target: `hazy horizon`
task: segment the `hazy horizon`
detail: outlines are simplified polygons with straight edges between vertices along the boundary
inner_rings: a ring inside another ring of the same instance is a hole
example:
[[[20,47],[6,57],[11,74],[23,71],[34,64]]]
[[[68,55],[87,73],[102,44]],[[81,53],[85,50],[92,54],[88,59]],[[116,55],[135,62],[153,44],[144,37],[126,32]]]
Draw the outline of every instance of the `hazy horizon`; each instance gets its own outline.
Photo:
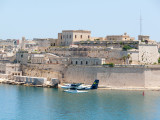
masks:
[[[136,0],[132,1],[124,0],[119,1],[115,0],[110,1],[108,0],[98,0],[100,1],[92,0],[80,0],[82,1],[68,0],[69,1],[61,0],[56,1],[54,0],[29,0],[25,1],[19,0],[0,0],[0,18],[1,16],[0,25],[1,26],[0,33],[0,39],[21,39],[22,35],[26,37],[26,39],[41,38],[58,38],[58,33],[64,30],[90,30],[92,33],[92,37],[104,37],[107,35],[120,35],[126,32],[132,37],[135,37],[137,40],[137,37],[140,33],[140,9],[143,18],[142,25],[142,35],[150,35],[151,39],[158,41],[160,41],[159,33],[160,29],[160,0],[142,0],[140,1]]]

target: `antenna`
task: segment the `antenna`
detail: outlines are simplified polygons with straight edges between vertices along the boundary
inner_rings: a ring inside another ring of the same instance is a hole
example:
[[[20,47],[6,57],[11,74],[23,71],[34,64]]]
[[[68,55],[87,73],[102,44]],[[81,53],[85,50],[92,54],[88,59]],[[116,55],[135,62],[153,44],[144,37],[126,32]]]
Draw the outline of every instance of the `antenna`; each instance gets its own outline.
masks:
[[[142,20],[141,9],[140,12],[140,35],[142,35],[142,22],[143,18]]]

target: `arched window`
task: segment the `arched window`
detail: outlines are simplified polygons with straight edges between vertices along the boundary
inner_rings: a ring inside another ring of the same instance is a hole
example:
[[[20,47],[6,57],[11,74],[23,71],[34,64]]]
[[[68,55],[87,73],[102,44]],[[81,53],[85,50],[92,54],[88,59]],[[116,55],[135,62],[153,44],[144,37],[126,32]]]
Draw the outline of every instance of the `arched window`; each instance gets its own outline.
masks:
[[[81,61],[81,66],[83,63],[83,61]]]

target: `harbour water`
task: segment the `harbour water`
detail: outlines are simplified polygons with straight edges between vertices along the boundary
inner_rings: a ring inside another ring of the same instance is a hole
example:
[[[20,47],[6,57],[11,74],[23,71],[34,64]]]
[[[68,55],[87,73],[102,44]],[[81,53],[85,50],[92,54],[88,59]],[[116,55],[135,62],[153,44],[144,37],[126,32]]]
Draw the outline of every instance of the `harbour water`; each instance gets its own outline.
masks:
[[[143,96],[141,91],[129,91],[107,90],[91,90],[87,93],[76,94],[66,93],[61,89],[45,88],[28,87],[24,86],[4,85],[0,84],[0,120],[57,120],[55,119],[62,120],[102,120],[160,120],[160,91],[145,91],[145,95]]]

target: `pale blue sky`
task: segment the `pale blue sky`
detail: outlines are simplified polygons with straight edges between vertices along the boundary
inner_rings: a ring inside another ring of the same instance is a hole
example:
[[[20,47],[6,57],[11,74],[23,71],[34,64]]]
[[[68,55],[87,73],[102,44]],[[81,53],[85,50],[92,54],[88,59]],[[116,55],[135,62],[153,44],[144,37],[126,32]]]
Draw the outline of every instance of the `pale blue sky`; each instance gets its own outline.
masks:
[[[14,38],[19,39],[23,36],[30,39],[35,38],[41,37],[46,38],[57,38],[57,34],[63,30],[76,30],[80,29],[87,30],[92,30],[92,36],[99,37],[104,37],[107,35],[113,35],[122,34],[126,32],[132,36],[137,38],[137,35],[140,33],[139,26],[140,8],[142,12],[143,22],[143,35],[150,35],[153,40],[160,41],[160,0],[0,0],[0,39]]]

